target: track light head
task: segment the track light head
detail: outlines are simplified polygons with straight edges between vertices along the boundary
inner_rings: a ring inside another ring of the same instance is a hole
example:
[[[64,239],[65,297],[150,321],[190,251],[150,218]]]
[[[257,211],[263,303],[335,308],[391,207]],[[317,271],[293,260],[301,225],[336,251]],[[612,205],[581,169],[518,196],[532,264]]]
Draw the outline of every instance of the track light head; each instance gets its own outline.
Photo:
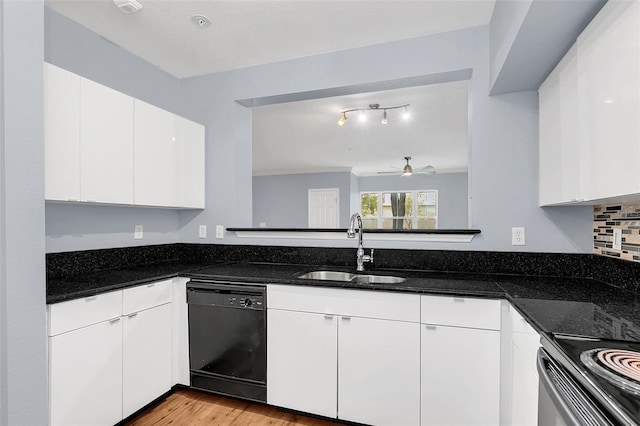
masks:
[[[343,112],[341,118],[339,119],[337,123],[339,126],[343,126],[346,122],[347,121],[346,112]]]

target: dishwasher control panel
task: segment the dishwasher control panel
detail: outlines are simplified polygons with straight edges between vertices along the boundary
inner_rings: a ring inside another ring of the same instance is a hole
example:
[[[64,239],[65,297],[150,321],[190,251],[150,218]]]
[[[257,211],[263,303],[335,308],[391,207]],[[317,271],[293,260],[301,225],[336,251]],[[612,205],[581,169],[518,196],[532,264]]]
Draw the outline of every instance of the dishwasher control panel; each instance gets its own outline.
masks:
[[[252,287],[228,283],[199,282],[192,280],[187,285],[187,300],[189,304],[193,304],[213,306],[242,309],[261,310],[265,310],[265,287]]]

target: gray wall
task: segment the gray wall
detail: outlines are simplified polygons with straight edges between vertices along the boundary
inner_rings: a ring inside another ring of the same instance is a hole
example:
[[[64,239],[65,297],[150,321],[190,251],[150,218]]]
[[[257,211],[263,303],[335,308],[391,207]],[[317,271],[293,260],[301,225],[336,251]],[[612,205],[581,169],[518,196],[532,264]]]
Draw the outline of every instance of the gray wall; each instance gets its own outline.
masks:
[[[265,222],[267,227],[287,227],[308,228],[308,189],[339,188],[339,227],[347,227],[349,221],[351,197],[351,190],[350,186],[352,173],[348,172],[334,172],[332,173],[315,173],[263,176],[253,176],[253,226],[258,227],[261,222]]]
[[[11,0],[0,2],[0,106],[0,425],[46,425],[48,419],[45,294],[44,193],[43,86],[42,82],[43,40],[43,0],[20,1]]]
[[[76,23],[45,7],[45,60],[53,64],[117,90],[186,117],[185,111],[180,108],[180,81]],[[46,252],[54,252],[177,242],[181,219],[180,212],[173,210],[108,206],[72,205],[56,203],[46,203]],[[133,240],[134,225],[143,225],[144,236],[143,240]]]
[[[456,70],[472,69],[470,88],[470,202],[471,226],[483,230],[470,244],[389,242],[370,243],[374,247],[470,250],[567,252],[589,252],[591,248],[591,207],[548,208],[542,209],[537,206],[537,184],[538,98],[536,92],[530,91],[490,97],[489,27],[479,27],[418,38],[285,61],[182,80],[183,96],[190,100],[189,112],[207,126],[207,208],[180,229],[180,241],[197,243],[197,224],[204,223],[243,227],[252,226],[250,193],[252,189],[251,159],[251,109],[239,105],[236,100],[292,94],[421,76],[446,75]],[[351,241],[278,240],[279,244],[303,245],[352,246]],[[511,246],[511,228],[515,226],[523,226],[528,230],[526,246]],[[275,240],[259,239],[239,239],[228,234],[223,242],[273,244]],[[221,199],[225,200],[224,209],[216,202]]]
[[[373,191],[403,191],[424,189],[429,190],[438,190],[438,228],[445,229],[468,228],[468,173],[444,173],[432,175],[415,174],[410,177],[396,176],[364,176],[359,178],[360,192]]]

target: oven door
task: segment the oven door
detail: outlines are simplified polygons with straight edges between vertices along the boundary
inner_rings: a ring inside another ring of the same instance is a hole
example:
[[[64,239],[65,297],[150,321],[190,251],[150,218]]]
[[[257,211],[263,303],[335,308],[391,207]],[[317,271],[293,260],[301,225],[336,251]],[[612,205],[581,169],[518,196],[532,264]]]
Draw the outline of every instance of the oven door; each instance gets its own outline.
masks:
[[[567,425],[572,426],[591,425],[595,426],[612,425],[593,401],[560,364],[552,359],[544,349],[540,348],[538,352],[537,366],[539,374],[539,395],[538,426],[562,426]]]

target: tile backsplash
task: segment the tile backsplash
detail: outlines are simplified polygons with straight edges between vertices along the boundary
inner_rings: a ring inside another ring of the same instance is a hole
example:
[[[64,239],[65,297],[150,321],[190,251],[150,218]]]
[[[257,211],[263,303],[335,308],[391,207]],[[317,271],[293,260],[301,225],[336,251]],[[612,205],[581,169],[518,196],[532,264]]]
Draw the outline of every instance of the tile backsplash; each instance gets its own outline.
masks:
[[[610,257],[628,260],[636,262],[640,262],[640,202],[631,203],[604,205],[594,206],[594,253]],[[621,249],[613,249],[614,229],[620,229],[622,238]]]

